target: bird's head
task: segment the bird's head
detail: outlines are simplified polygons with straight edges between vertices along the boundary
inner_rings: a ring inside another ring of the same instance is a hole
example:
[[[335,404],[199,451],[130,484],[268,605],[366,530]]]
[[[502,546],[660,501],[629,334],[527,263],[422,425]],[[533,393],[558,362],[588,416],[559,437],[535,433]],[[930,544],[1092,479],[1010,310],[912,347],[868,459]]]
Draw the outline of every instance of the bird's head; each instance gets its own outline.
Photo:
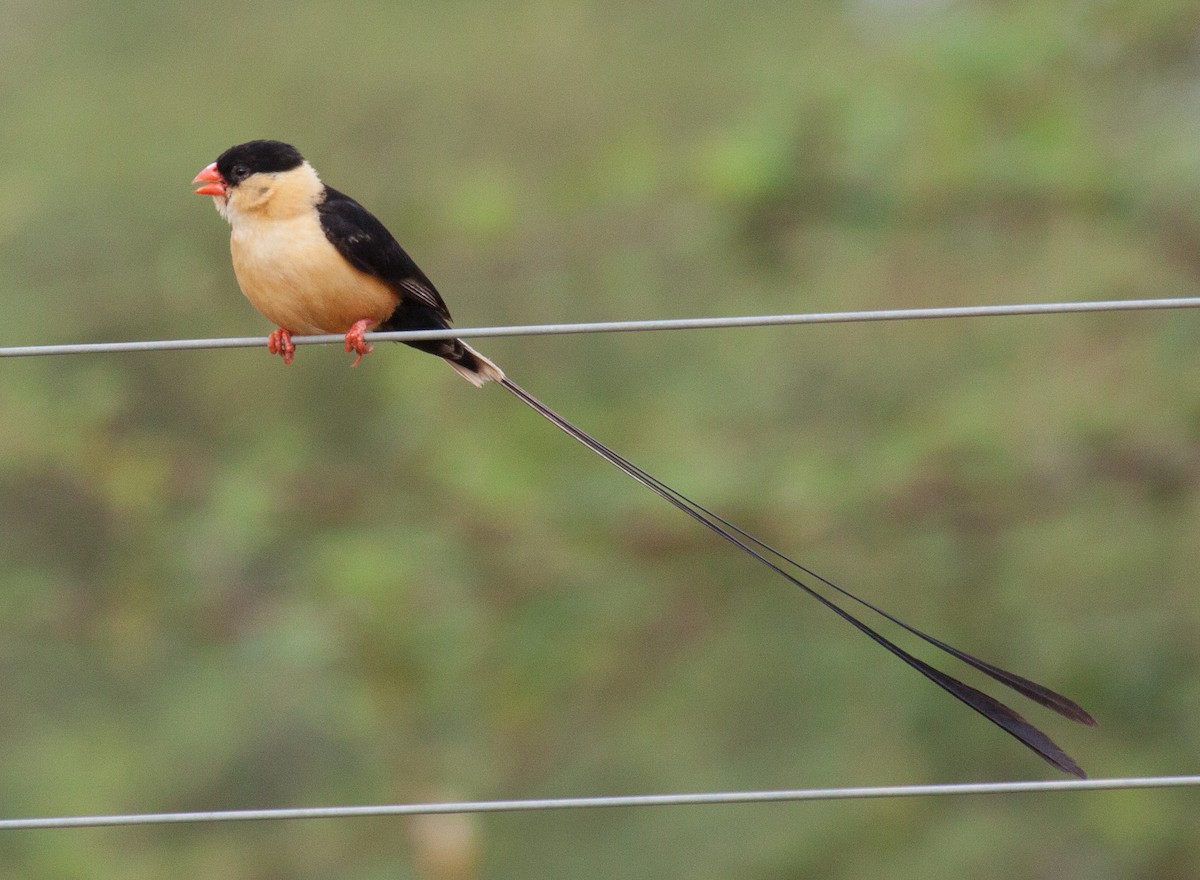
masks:
[[[292,145],[273,140],[254,140],[230,148],[198,173],[192,182],[199,185],[194,194],[212,196],[217,209],[226,219],[270,208],[280,194],[291,195],[311,204],[321,191],[320,183],[311,167]],[[289,203],[295,199],[284,199]]]

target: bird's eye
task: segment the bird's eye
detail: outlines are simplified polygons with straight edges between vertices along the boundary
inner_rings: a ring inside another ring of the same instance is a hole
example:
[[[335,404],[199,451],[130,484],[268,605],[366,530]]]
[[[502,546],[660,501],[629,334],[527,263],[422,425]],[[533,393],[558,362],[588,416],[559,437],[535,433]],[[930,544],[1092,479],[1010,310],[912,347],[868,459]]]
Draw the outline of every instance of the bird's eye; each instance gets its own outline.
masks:
[[[234,166],[231,170],[231,175],[235,180],[240,181],[251,175],[250,169],[244,165],[240,164]]]

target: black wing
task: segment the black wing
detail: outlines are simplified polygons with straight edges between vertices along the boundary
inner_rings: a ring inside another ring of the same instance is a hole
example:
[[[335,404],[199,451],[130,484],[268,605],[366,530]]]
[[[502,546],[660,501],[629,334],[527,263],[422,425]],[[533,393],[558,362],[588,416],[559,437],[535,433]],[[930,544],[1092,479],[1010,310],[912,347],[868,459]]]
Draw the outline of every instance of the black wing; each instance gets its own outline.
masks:
[[[357,201],[327,186],[325,198],[317,207],[323,231],[330,242],[343,257],[357,269],[380,279],[393,288],[402,300],[415,300],[449,321],[449,310],[434,286],[381,222]]]

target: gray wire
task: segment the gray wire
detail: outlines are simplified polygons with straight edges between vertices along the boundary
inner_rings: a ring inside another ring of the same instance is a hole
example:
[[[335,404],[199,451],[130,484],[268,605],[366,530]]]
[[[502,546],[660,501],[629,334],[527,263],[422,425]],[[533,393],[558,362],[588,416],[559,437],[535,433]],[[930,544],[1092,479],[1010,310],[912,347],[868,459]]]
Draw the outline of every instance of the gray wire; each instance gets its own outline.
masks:
[[[1200,775],[1018,782],[624,796],[361,806],[0,819],[0,830],[54,829],[167,824],[396,816],[460,813],[482,813],[630,807],[735,804],[858,799],[1200,787]],[[365,334],[367,340],[390,341],[698,329],[882,321],[890,321],[1200,308],[1200,297],[885,310],[686,319],[513,326]],[[257,347],[265,344],[265,337],[222,338],[0,347],[0,357],[12,357]],[[342,343],[341,335],[295,336],[296,345]]]
[[[1200,776],[1185,776],[1091,779],[819,789],[726,792],[433,803],[362,806],[56,817],[0,820],[0,830],[58,829],[92,827],[310,819],[332,819],[443,814],[514,812],[630,807],[742,804],[892,798],[1175,788],[1200,786]]]
[[[711,329],[743,327],[1010,316],[1200,308],[1200,297],[1151,299],[906,309],[775,315],[508,326],[374,333],[365,334],[366,340],[407,342],[419,340],[649,331]],[[265,337],[217,338],[49,345],[16,346],[0,348],[0,357],[18,357],[156,351],[262,347],[265,343]],[[345,338],[340,335],[294,336],[295,344],[341,344]]]

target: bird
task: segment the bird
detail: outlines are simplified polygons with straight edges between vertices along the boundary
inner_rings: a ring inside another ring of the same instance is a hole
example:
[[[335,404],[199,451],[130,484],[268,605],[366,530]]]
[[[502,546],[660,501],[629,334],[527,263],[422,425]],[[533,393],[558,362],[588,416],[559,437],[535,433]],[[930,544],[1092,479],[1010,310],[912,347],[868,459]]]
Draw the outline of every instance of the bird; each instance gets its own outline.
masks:
[[[434,285],[378,218],[352,198],[327,185],[293,145],[263,138],[229,147],[193,178],[194,193],[212,197],[218,212],[231,226],[230,248],[236,280],[248,301],[278,328],[268,336],[267,349],[289,365],[295,357],[294,334],[344,334],[346,352],[355,354],[354,367],[373,349],[363,334],[373,331],[446,330],[452,327],[450,311]],[[1086,772],[1045,733],[1007,705],[912,654],[848,609],[864,609],[1016,692],[1070,720],[1091,726],[1096,720],[1077,703],[1047,687],[971,655],[915,627],[807,567],[645,471],[581,429],[510,379],[495,363],[458,338],[412,340],[405,344],[440,358],[475,386],[499,385],[547,421],[696,522],[804,592],[908,666],[1011,735],[1061,772],[1084,779]]]

